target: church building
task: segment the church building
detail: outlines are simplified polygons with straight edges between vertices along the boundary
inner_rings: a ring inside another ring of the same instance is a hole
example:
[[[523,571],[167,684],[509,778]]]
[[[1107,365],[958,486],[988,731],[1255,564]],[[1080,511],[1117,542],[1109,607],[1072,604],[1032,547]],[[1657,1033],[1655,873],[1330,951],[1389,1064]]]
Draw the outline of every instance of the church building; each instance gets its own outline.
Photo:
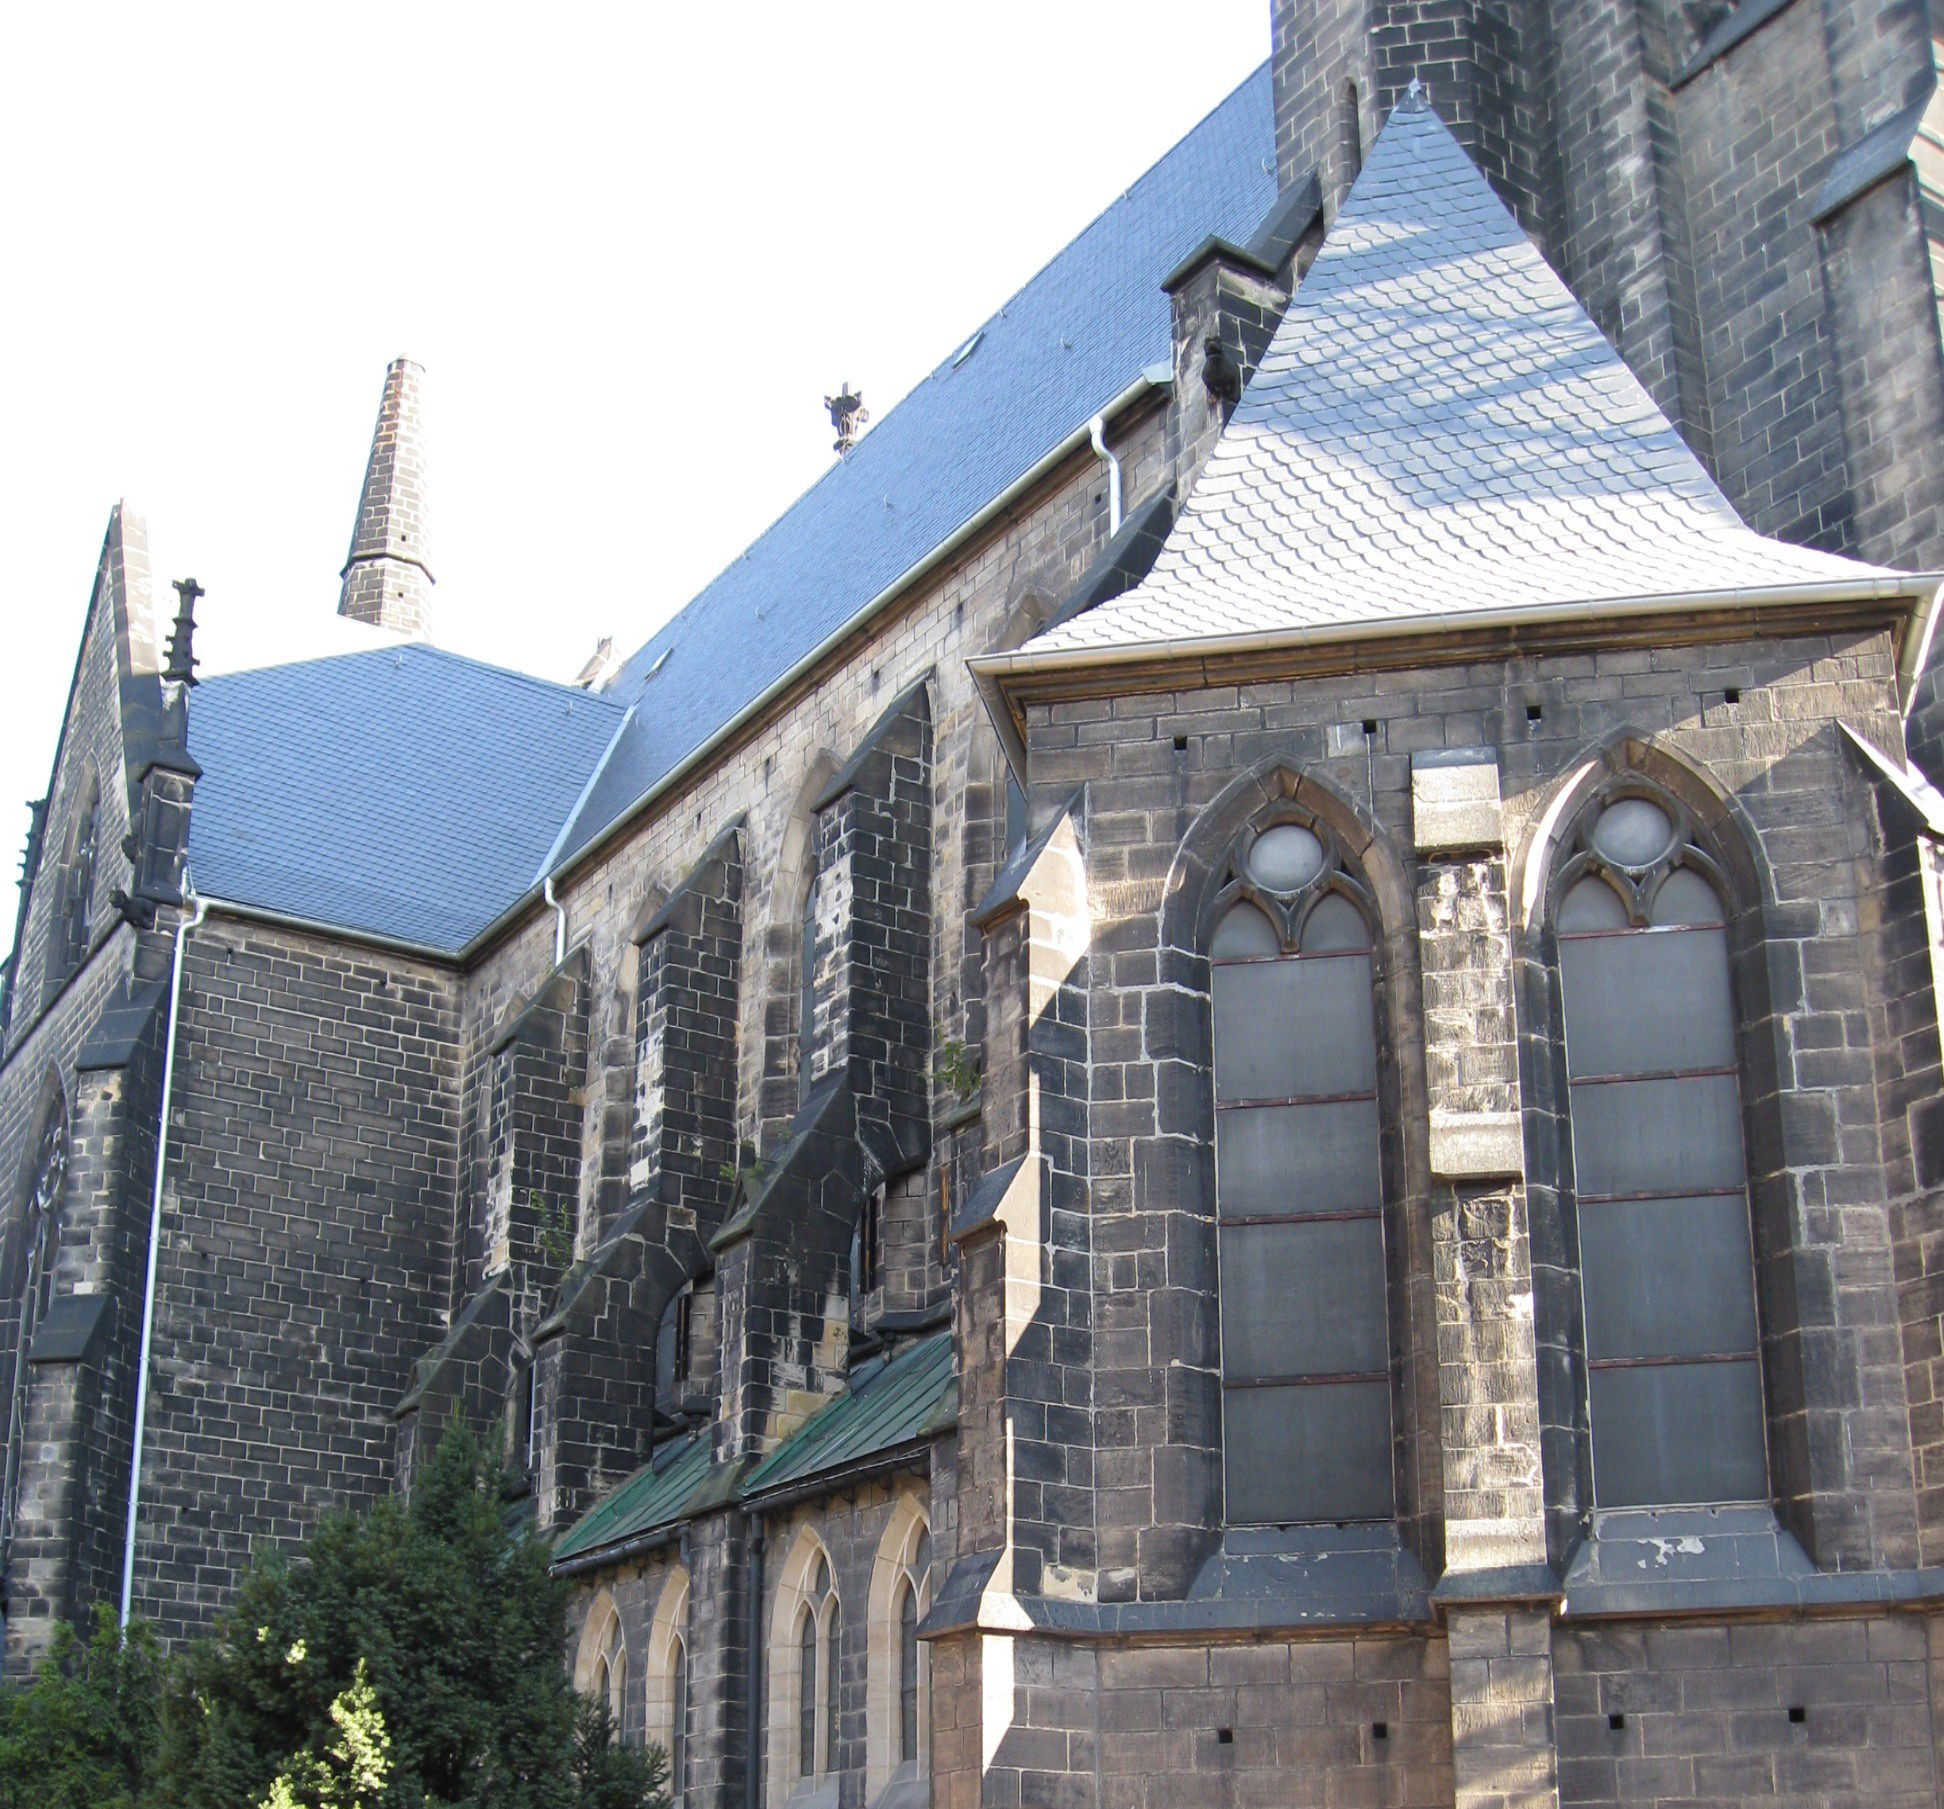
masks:
[[[207,1631],[253,1551],[403,1488],[454,1420],[504,1449],[509,1496],[573,1586],[572,1676],[671,1757],[677,1809],[1469,1809],[1634,1803],[1944,1805],[1944,715],[1933,652],[1944,557],[1944,59],[1923,0],[1272,0],[1268,61],[877,422],[840,394],[832,466],[748,551],[635,651],[558,685],[443,651],[415,364],[391,365],[342,583],[341,652],[199,675],[192,584],[157,585],[135,515],[111,514],[46,800],[37,806],[0,1040],[0,1536],[8,1674],[31,1667],[56,1623],[120,1599],[174,1642]]]

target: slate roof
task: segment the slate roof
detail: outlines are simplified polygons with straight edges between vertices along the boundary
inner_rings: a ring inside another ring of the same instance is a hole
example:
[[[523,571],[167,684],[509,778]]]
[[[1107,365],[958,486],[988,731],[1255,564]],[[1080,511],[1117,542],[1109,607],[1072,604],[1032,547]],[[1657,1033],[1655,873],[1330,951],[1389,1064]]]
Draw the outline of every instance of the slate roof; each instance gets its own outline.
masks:
[[[669,1444],[571,1527],[552,1551],[554,1563],[628,1540],[677,1523],[709,1472],[713,1444],[707,1431],[698,1431]]]
[[[1407,100],[1391,117],[1144,584],[1042,634],[1009,662],[1028,667],[1100,650],[1170,651],[1219,638],[1351,635],[1362,629],[1589,604],[1780,589],[1914,595],[1919,580],[1759,536],[1745,526],[1647,393],[1535,249],[1429,105]]]
[[[950,1331],[940,1330],[872,1370],[852,1378],[851,1386],[785,1441],[746,1478],[741,1492],[745,1499],[852,1464],[928,1436],[952,1424],[958,1410]]]
[[[203,768],[191,815],[190,872],[201,894],[454,953],[525,892],[624,714],[618,702],[413,644],[208,679],[192,695],[189,712],[190,749]]]
[[[917,565],[1152,367],[1172,359],[1170,303],[1159,285],[1184,256],[1211,234],[1246,241],[1276,201],[1270,80],[1265,63],[1051,261],[968,340],[970,355],[951,354],[734,562],[624,664],[606,693],[636,707],[608,763],[563,840],[561,860],[586,844],[792,668]]]

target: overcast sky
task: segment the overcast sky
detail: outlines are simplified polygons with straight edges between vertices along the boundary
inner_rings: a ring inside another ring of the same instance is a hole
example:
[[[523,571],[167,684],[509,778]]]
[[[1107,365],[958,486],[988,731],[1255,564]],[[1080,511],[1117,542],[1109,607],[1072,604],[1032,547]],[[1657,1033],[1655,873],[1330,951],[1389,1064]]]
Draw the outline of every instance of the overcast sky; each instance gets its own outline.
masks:
[[[958,6],[836,0],[820,5],[185,5],[19,7],[10,18],[0,81],[0,243],[9,248],[0,477],[9,692],[0,737],[0,939],[9,935],[27,799],[44,793],[106,516],[118,497],[148,521],[159,595],[176,576],[201,580],[209,639],[258,660],[313,653],[329,626],[386,362],[403,353],[426,366],[436,641],[496,663],[571,679],[603,634],[637,645],[785,508],[833,456],[821,398],[849,379],[880,414],[1267,55],[1269,0],[989,0]]]

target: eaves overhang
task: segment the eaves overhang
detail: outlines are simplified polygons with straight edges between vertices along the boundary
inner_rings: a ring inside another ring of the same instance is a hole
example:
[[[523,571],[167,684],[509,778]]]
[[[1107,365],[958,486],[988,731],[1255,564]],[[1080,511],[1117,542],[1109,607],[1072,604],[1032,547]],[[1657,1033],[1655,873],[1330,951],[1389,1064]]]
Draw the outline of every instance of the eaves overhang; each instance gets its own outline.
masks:
[[[1936,628],[1936,604],[1944,573],[1871,573],[1849,581],[1638,596],[1574,599],[1517,607],[1290,626],[1239,634],[1143,641],[1092,647],[1034,647],[974,656],[968,664],[999,728],[1009,757],[1024,761],[1027,700],[1071,693],[1092,695],[1139,674],[1143,690],[1159,682],[1225,683],[1240,669],[1297,673],[1343,669],[1348,664],[1398,666],[1405,656],[1432,665],[1477,657],[1483,643],[1515,648],[1583,646],[1621,624],[1632,630],[1673,618],[1689,618],[1689,630],[1735,624],[1749,616],[1801,618],[1807,627],[1818,615],[1887,619],[1897,630],[1899,695],[1907,715]]]

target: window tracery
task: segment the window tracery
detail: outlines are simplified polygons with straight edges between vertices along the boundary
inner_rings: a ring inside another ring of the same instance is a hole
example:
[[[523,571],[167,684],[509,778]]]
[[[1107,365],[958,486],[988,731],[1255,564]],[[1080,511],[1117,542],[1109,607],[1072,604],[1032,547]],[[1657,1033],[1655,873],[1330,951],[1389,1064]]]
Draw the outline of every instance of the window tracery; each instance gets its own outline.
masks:
[[[1210,941],[1226,1495],[1231,1524],[1386,1519],[1393,1511],[1390,1360],[1380,1139],[1373,898],[1328,825],[1291,807],[1239,838],[1215,901]]]

